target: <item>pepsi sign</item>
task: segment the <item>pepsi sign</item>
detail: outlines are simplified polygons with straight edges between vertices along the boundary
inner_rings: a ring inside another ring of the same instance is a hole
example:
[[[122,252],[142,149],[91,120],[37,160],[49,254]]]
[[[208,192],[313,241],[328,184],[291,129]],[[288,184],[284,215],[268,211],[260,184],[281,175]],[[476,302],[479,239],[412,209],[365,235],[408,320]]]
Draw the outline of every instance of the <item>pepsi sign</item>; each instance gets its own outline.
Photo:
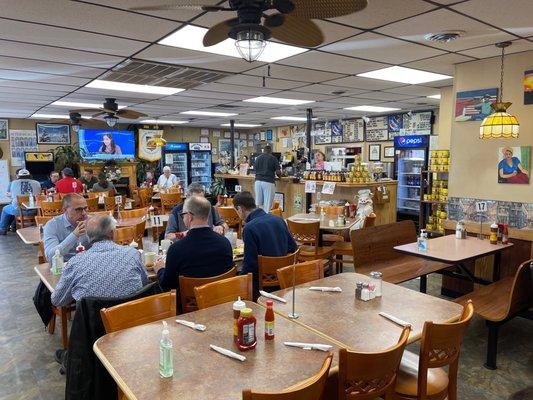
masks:
[[[164,150],[169,151],[184,151],[188,150],[188,143],[167,143],[163,148]]]
[[[414,148],[427,147],[429,143],[429,139],[428,135],[413,135],[409,136],[396,136],[394,139],[394,146],[397,148]]]

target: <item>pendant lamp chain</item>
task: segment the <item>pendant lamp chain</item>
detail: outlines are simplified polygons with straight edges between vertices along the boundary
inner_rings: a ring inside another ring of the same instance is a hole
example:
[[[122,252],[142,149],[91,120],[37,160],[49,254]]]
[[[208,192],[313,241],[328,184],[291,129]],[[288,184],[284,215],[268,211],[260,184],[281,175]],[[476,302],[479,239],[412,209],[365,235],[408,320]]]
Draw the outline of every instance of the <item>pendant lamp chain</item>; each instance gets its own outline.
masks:
[[[502,102],[503,96],[503,90],[504,70],[504,64],[505,48],[503,45],[501,48],[502,52],[501,53],[501,68],[500,85],[499,98],[499,102]]]

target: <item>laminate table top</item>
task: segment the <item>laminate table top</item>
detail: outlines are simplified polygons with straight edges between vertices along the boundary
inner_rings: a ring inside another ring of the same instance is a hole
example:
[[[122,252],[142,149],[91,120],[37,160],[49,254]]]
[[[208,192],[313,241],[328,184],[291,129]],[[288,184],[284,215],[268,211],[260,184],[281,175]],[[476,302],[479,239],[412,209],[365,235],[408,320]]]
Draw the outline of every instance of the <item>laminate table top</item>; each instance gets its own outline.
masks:
[[[380,351],[396,344],[403,328],[378,314],[384,312],[412,324],[412,331],[409,338],[409,344],[421,338],[424,321],[445,322],[452,322],[461,318],[462,306],[452,302],[414,291],[398,285],[382,282],[382,296],[368,301],[356,300],[355,295],[356,281],[369,282],[369,276],[353,273],[342,273],[297,286],[295,291],[296,299],[295,312],[301,315],[294,321],[318,332],[346,347],[359,351]],[[292,310],[292,287],[273,293],[288,300],[286,304],[274,300],[274,311],[286,317]],[[340,287],[343,292],[322,292],[308,290],[312,286]],[[267,299],[260,297],[258,301],[261,305]]]
[[[30,244],[35,245],[39,243],[40,239],[39,228],[35,226],[29,226],[31,227],[20,228],[16,231],[18,235],[25,244]]]
[[[287,218],[288,219],[295,222],[316,222],[320,221],[320,229],[323,230],[344,230],[349,229],[358,221],[355,219],[347,218],[345,225],[337,225],[337,216],[328,216],[327,214],[321,222],[320,219],[320,215],[313,213],[299,213]]]
[[[279,391],[302,381],[317,373],[328,353],[316,350],[307,350],[283,345],[283,341],[330,344],[335,355],[332,366],[338,366],[338,346],[310,330],[278,315],[275,322],[275,340],[264,341],[263,329],[264,307],[251,302],[246,302],[257,319],[257,345],[254,350],[239,352],[233,341],[233,319],[232,302],[166,319],[173,344],[173,357],[174,375],[170,378],[160,378],[159,373],[159,344],[162,328],[161,321],[147,324],[107,334],[96,341],[93,348],[97,356],[129,399],[148,400],[160,399],[219,400],[242,400],[242,390],[250,388],[255,391]],[[222,355],[210,349],[210,343],[247,356],[243,362]],[[201,332],[175,323],[177,318],[207,325],[207,331]]]

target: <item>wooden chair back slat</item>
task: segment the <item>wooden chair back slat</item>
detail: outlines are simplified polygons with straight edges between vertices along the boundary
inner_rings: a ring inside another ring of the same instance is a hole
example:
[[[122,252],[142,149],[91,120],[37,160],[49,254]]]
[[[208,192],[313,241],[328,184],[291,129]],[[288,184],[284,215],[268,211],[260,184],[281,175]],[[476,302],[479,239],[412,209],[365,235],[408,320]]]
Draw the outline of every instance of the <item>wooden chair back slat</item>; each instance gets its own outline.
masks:
[[[120,219],[133,218],[142,218],[143,216],[147,216],[148,212],[148,208],[138,208],[140,209],[128,210],[120,210]]]
[[[150,188],[140,188],[139,187],[138,192],[140,204],[141,208],[148,207],[151,203],[153,195],[153,188],[149,187]]]
[[[106,215],[111,215],[112,217],[112,211],[97,211],[95,212],[91,212],[88,214],[89,216],[90,217]]]
[[[108,308],[101,309],[100,314],[107,333],[116,332],[116,331],[176,316],[176,290],[154,295],[131,301]]]
[[[366,217],[363,226],[363,228],[374,227],[375,225],[376,215],[375,213],[371,213],[370,215]]]
[[[112,192],[110,189],[109,191],[97,192],[88,192],[88,197],[91,198],[99,198],[101,195],[105,197],[111,197],[113,193]]]
[[[509,297],[506,317],[512,316],[518,312],[528,308],[533,304],[533,259],[521,263],[515,275],[511,292]]]
[[[127,226],[129,227],[125,227],[117,228],[114,232],[114,242],[121,245],[129,245],[135,238],[136,229],[135,226]]]
[[[278,392],[266,393],[268,392],[253,392],[249,389],[243,391],[242,395],[243,400],[317,400],[321,399],[326,385],[326,381],[328,377],[333,355],[331,352],[325,359],[319,372],[311,378]]]
[[[236,229],[238,237],[241,238],[242,234],[242,230],[243,222],[237,212],[235,208],[227,206],[229,207],[216,207],[216,210],[221,219],[231,228]]]
[[[278,269],[276,273],[277,275],[280,287],[284,289],[292,286],[293,282],[293,268],[294,270],[294,277],[295,285],[298,285],[324,278],[324,267],[323,260],[314,260],[291,265]]]
[[[182,312],[185,313],[198,310],[194,289],[196,287],[202,286],[210,283],[236,276],[237,272],[236,268],[234,267],[225,273],[217,276],[206,278],[196,278],[181,276],[179,276],[179,280],[180,296]]]
[[[143,239],[146,228],[146,220],[145,220],[138,223],[134,226],[135,230],[135,234],[134,237],[139,249],[143,249]]]
[[[199,287],[195,287],[194,290],[197,304],[199,309],[203,309],[209,307],[228,302],[234,302],[239,296],[243,300],[253,301],[253,284],[252,273],[248,273],[247,275],[242,275],[213,282]]]
[[[44,226],[49,220],[53,218],[52,216],[35,216],[35,221],[37,226],[42,225]]]
[[[89,213],[90,212],[96,212],[99,210],[99,206],[98,197],[90,197],[86,199]]]
[[[314,246],[316,252],[320,231],[320,221],[312,222],[305,222],[293,221],[289,218],[287,221],[288,228],[295,241],[299,244],[308,245]]]
[[[62,201],[58,201],[46,202],[47,201],[40,203],[41,208],[41,212],[43,216],[55,216],[60,215],[64,212],[63,211]]]
[[[21,228],[25,227],[25,226],[27,222],[30,226],[31,225],[35,222],[35,215],[31,214],[32,215],[28,215],[24,213],[25,209],[22,205],[22,203],[24,203],[28,204],[29,202],[29,195],[18,195],[17,200],[18,216],[16,216],[16,221],[17,227],[21,227]]]
[[[279,257],[258,256],[258,266],[259,288],[261,290],[268,287],[276,287],[280,285],[276,273],[278,269],[284,267],[295,264],[297,260],[299,249],[295,252],[288,255]]]
[[[411,330],[410,326],[404,327],[397,344],[381,352],[369,353],[364,353],[352,351],[345,349],[339,349],[338,398],[340,400],[372,399],[380,397],[390,399],[394,393],[395,383],[399,365]]]
[[[161,212],[162,214],[166,214],[170,212],[177,204],[181,203],[182,199],[181,193],[177,192],[178,193],[160,193],[161,205]]]
[[[104,207],[106,211],[115,211],[117,206],[116,203],[116,197],[114,196],[107,196],[105,197],[104,198]],[[121,196],[121,207],[120,205],[121,212],[124,208],[126,198],[125,196]]]

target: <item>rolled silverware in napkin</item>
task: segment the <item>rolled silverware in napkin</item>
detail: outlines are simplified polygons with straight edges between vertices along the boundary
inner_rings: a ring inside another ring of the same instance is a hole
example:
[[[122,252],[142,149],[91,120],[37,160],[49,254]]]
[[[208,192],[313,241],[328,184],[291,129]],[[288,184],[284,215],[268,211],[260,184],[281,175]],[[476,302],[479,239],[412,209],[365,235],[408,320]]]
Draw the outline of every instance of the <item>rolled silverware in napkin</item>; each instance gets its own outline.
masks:
[[[193,322],[184,320],[176,319],[176,322],[180,324],[191,328],[200,331],[204,331],[206,330],[206,326],[201,324],[197,324]]]
[[[379,315],[399,325],[404,327],[406,326],[410,326],[413,325],[399,318],[393,316],[384,312],[379,312]]]
[[[308,350],[316,350],[327,351],[331,350],[333,346],[324,344],[319,344],[295,342],[284,342],[285,346],[297,347]]]
[[[213,350],[228,357],[236,359],[242,362],[246,360],[246,357],[242,355],[233,352],[227,349],[217,346],[211,344],[210,347]]]
[[[342,289],[339,287],[319,287],[311,286],[313,287],[309,287],[309,290],[325,292],[342,292]]]
[[[281,302],[284,303],[288,302],[285,299],[275,295],[267,292],[265,291],[260,290],[259,293],[264,297],[270,298]]]

